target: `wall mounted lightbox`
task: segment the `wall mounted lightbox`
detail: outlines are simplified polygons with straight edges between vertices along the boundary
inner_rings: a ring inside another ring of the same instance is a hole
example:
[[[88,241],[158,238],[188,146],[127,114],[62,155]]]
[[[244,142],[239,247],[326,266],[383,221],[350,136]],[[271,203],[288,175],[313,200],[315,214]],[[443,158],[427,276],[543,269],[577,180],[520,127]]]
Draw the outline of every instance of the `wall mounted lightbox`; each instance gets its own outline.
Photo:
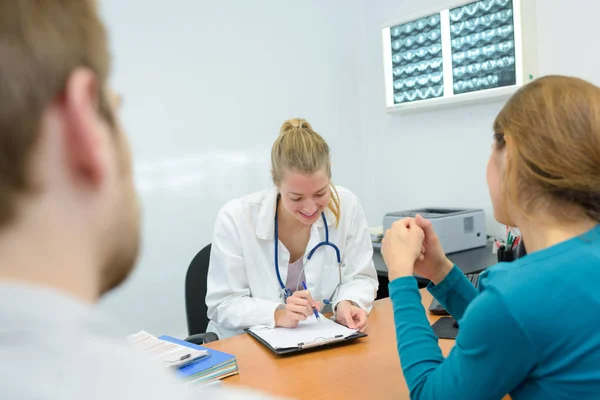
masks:
[[[386,105],[387,111],[406,111],[426,107],[432,107],[506,97],[537,76],[537,56],[534,0],[481,0],[457,5],[441,10],[428,12],[397,22],[384,24],[382,34]]]

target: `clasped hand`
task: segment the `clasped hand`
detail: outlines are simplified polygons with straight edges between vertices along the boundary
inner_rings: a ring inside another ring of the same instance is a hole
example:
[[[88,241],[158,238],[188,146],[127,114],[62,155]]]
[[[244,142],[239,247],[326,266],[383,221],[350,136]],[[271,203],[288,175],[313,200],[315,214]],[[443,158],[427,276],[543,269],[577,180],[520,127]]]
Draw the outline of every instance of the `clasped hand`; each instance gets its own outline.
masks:
[[[388,269],[389,281],[406,276],[411,276],[416,273],[432,281],[436,284],[443,280],[453,267],[453,263],[446,257],[438,237],[429,221],[425,219],[420,215],[415,218],[406,218],[396,221],[386,232],[382,244],[382,253]]]

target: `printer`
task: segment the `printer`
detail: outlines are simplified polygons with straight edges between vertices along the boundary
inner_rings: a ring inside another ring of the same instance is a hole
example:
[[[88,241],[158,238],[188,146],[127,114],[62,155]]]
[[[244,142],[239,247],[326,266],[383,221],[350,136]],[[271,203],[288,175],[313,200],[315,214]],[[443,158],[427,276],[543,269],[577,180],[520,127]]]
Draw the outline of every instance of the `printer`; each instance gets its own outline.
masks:
[[[414,217],[418,214],[431,221],[434,229],[438,236],[442,246],[446,254],[457,252],[474,248],[485,246],[487,240],[485,226],[485,211],[480,209],[440,208],[422,208],[412,210],[387,213],[383,219],[383,226],[384,232],[391,227],[394,221],[409,217]]]

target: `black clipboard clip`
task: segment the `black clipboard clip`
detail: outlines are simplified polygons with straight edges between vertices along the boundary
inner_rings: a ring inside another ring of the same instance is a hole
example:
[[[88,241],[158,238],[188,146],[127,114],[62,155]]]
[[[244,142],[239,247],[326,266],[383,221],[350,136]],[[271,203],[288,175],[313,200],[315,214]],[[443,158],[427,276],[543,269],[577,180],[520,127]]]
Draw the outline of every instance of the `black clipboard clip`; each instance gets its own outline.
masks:
[[[318,337],[313,340],[315,341],[309,342],[302,342],[298,343],[298,348],[301,349],[306,349],[310,348],[329,344],[345,340],[344,336],[340,334],[335,336],[331,338]]]

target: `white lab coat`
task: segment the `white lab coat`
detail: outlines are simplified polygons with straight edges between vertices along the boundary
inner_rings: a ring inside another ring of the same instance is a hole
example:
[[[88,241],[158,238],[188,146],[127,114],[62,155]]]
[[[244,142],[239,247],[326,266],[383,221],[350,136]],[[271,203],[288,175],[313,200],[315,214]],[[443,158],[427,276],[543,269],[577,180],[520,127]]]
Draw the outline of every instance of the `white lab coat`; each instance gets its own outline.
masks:
[[[222,339],[240,333],[246,328],[258,326],[275,326],[274,313],[277,307],[284,303],[281,287],[276,275],[274,260],[274,222],[277,194],[276,188],[271,188],[230,201],[219,211],[214,231],[208,276],[206,302],[210,321],[207,331],[214,332]],[[345,188],[337,187],[341,205],[341,214],[339,226],[335,227],[335,217],[328,208],[325,213],[329,229],[330,241],[339,247],[342,261],[342,284],[332,301],[334,305],[343,300],[351,300],[369,313],[378,288],[377,274],[372,260],[373,250],[365,214],[355,195]],[[307,259],[309,251],[320,242],[325,241],[325,231],[321,217],[311,228],[310,237],[304,259],[306,283],[316,301],[321,301],[331,296],[339,281],[339,273],[335,250],[330,246],[323,246],[316,250],[311,260]],[[286,283],[290,253],[279,241],[279,267],[281,278]]]

